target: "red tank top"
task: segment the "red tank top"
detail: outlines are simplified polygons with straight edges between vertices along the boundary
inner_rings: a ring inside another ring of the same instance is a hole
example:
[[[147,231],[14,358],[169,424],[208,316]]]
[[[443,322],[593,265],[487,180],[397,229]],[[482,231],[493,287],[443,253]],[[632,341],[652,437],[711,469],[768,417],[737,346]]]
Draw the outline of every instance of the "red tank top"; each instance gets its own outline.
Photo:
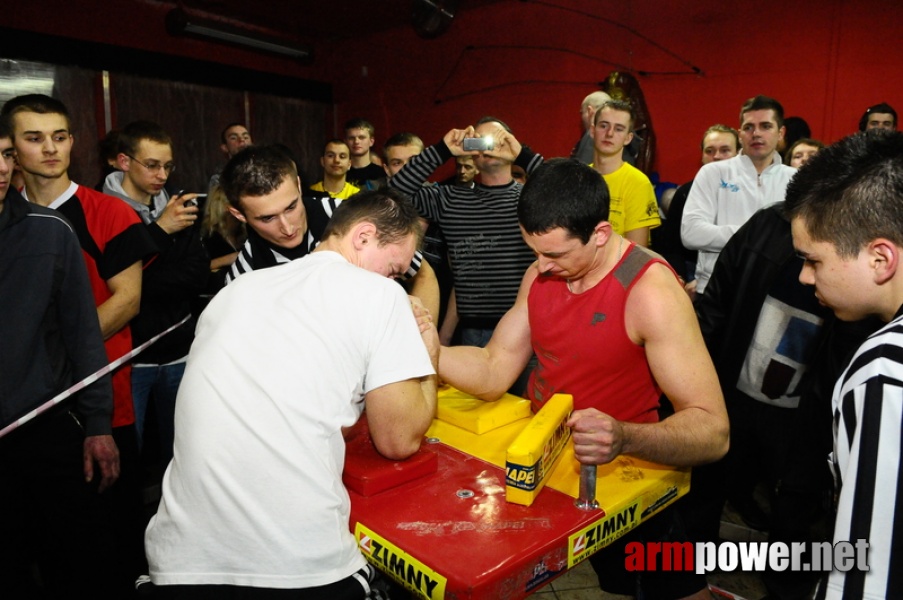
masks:
[[[539,362],[530,377],[526,395],[536,411],[555,393],[573,394],[575,409],[595,408],[621,421],[644,423],[659,421],[657,410],[661,393],[649,369],[644,348],[631,341],[626,332],[624,316],[626,301],[633,285],[652,264],[666,262],[632,243],[613,270],[591,289],[579,294],[571,293],[564,279],[538,277],[532,284],[528,298],[529,316],[533,348]]]

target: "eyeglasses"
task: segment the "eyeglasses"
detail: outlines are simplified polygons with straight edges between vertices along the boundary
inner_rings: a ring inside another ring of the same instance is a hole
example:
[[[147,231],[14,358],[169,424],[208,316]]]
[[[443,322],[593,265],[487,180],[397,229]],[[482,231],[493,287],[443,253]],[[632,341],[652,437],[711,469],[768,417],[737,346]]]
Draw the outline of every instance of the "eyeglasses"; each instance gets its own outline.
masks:
[[[140,161],[133,156],[125,154],[131,159],[151,172],[155,172],[162,169],[166,175],[168,175],[175,171],[176,165],[171,162],[163,164],[157,161],[150,161],[146,163]]]

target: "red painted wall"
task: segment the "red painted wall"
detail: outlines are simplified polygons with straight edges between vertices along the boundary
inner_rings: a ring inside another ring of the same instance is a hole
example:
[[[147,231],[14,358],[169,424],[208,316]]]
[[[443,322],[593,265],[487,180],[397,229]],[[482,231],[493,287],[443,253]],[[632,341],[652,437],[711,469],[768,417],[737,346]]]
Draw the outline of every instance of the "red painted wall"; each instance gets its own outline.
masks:
[[[903,112],[903,12],[893,0],[801,0],[795,3],[700,0],[694,2],[549,0],[507,1],[468,11],[466,1],[448,32],[434,40],[421,40],[406,23],[392,31],[355,37],[340,45],[313,40],[317,57],[311,66],[212,43],[169,37],[164,30],[163,16],[174,5],[136,0],[118,2],[46,0],[22,3],[5,18],[5,26],[213,61],[334,84],[335,110],[328,128],[338,130],[346,118],[364,115],[376,124],[378,145],[391,133],[410,129],[431,143],[452,127],[462,127],[489,113],[511,124],[518,138],[547,156],[566,155],[580,134],[578,103],[614,69],[652,72],[640,78],[658,140],[657,168],[664,180],[681,182],[693,177],[698,164],[698,142],[703,130],[715,121],[737,126],[739,107],[746,98],[761,93],[779,98],[788,114],[806,118],[816,138],[830,143],[855,130],[861,113],[868,106],[885,100]]]
[[[716,121],[737,127],[742,101],[759,93],[780,99],[787,114],[805,117],[815,137],[829,143],[855,131],[864,108],[885,100],[903,113],[903,14],[896,2],[882,1],[720,2],[707,0],[667,3],[651,0],[627,3],[554,0],[557,6],[589,11],[620,23],[630,23],[638,35],[603,20],[537,2],[506,2],[459,16],[443,39],[423,43],[407,30],[373,37],[363,60],[349,56],[346,64],[349,74],[336,88],[340,114],[344,117],[358,112],[372,116],[381,132],[410,129],[433,141],[451,127],[463,126],[484,114],[493,114],[507,121],[519,138],[547,156],[566,155],[580,134],[578,111],[582,98],[618,64],[636,71],[684,73],[639,77],[658,138],[657,167],[663,179],[679,182],[692,178],[699,164],[698,142],[703,131]],[[691,65],[701,69],[702,75],[691,74]],[[361,65],[367,65],[367,78],[361,75]]]

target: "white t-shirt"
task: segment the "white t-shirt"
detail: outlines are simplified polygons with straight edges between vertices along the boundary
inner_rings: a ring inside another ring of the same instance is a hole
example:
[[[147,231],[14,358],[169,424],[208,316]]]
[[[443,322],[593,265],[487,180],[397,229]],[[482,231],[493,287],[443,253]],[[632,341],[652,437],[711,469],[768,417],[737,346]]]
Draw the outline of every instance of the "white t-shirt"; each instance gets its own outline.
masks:
[[[341,428],[356,423],[364,407],[364,393],[384,385],[434,373],[404,290],[395,282],[352,265],[334,252],[318,252],[288,264],[246,274],[218,294],[202,314],[176,401],[174,458],[164,476],[161,506],[146,531],[146,547],[152,580],[158,584],[224,584],[274,588],[303,588],[328,584],[343,579],[365,565],[349,527],[350,500],[341,480],[345,449]]]

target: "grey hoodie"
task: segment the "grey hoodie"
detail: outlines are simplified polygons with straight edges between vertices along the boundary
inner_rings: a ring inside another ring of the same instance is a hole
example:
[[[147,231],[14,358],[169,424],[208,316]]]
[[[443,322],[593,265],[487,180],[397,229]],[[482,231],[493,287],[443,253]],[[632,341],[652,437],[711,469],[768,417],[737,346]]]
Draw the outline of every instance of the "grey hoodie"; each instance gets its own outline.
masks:
[[[122,184],[125,174],[120,171],[114,171],[107,176],[103,187],[103,192],[121,199],[131,206],[138,214],[145,224],[150,224],[155,222],[162,213],[169,201],[169,195],[165,188],[152,198],[153,208],[145,204],[136,201],[129,197],[123,188]]]

